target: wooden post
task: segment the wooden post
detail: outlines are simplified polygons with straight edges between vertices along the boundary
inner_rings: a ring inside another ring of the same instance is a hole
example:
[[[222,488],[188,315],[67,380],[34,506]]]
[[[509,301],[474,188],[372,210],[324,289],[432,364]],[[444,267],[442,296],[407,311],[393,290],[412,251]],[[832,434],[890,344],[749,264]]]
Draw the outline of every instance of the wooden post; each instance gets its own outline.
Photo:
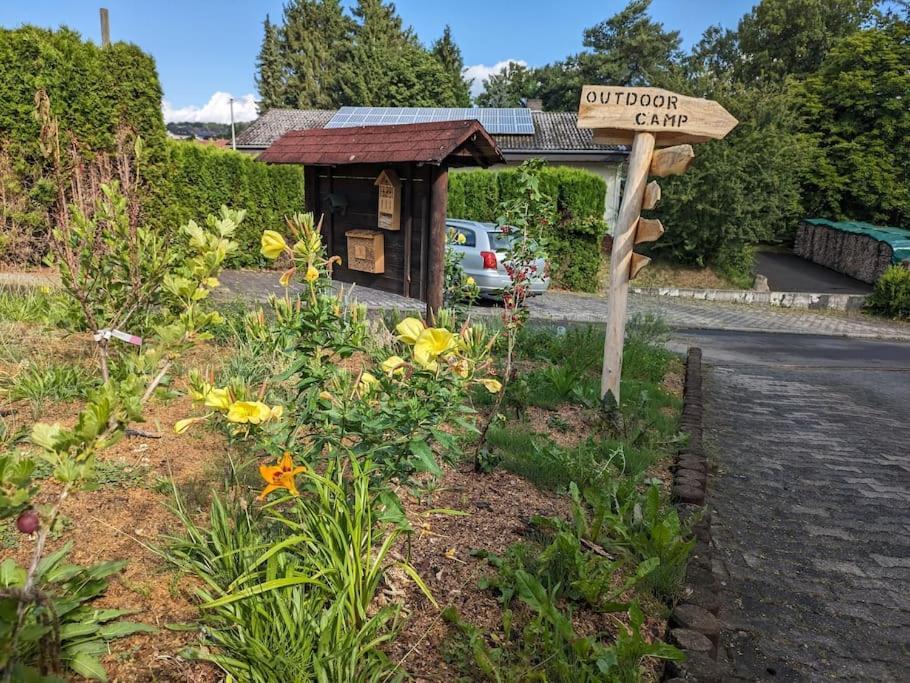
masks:
[[[652,133],[640,132],[635,134],[630,155],[626,183],[617,223],[613,233],[608,301],[608,320],[604,350],[604,360],[601,385],[601,397],[606,400],[608,392],[618,406],[620,396],[620,381],[624,338],[627,314],[628,287],[635,236],[644,197],[648,174],[655,145],[655,137]]]
[[[426,295],[427,309],[426,308],[427,321],[432,324],[443,301],[445,249],[446,245],[446,222],[448,171],[446,167],[440,167],[432,171],[432,182],[430,190],[430,219],[428,259],[428,283]]]
[[[110,44],[110,36],[109,13],[107,8],[99,8],[101,31],[101,43],[102,47],[108,47]]]
[[[403,237],[404,251],[404,272],[402,292],[403,296],[410,297],[412,246],[412,231],[414,200],[414,181],[413,164],[408,164],[407,168],[405,185],[406,191],[403,201],[404,221]]]

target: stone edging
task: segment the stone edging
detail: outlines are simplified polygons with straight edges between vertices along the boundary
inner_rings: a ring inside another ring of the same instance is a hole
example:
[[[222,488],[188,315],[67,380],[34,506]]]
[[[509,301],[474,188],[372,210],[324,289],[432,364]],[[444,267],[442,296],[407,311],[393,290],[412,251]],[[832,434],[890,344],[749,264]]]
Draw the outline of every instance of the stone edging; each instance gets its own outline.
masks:
[[[850,294],[783,292],[777,291],[765,292],[750,290],[695,289],[666,287],[631,289],[636,294],[744,304],[765,305],[789,308],[819,310],[858,311],[862,309],[868,296],[864,294]]]
[[[719,643],[719,623],[717,617],[719,607],[718,586],[712,570],[711,551],[711,516],[706,504],[708,465],[703,446],[703,415],[702,352],[700,348],[690,347],[687,355],[681,428],[689,434],[688,444],[679,452],[673,468],[673,480],[671,496],[678,509],[681,520],[697,519],[692,529],[696,542],[691,553],[680,600],[671,613],[668,626],[667,640],[685,652],[687,659],[683,662],[668,662],[663,679],[670,681],[720,681],[722,673],[717,658]]]

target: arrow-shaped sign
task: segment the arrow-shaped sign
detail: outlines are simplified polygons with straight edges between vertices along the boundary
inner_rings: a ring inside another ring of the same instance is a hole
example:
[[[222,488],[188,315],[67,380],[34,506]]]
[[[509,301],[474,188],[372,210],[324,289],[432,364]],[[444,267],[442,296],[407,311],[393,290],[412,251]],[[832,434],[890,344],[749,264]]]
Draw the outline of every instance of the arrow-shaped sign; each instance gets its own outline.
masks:
[[[577,127],[595,129],[593,142],[605,144],[631,144],[636,131],[655,134],[657,147],[689,143],[697,143],[725,137],[739,122],[715,101],[684,96],[657,88],[627,88],[616,86],[599,86],[589,85],[582,88]]]

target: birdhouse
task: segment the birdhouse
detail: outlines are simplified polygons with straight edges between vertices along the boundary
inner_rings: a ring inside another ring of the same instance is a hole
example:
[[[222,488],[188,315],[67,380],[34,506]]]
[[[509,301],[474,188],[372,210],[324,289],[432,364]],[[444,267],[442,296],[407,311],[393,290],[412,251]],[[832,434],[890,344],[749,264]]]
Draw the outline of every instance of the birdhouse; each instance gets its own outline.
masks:
[[[401,200],[401,181],[394,170],[386,169],[381,172],[374,183],[379,189],[378,212],[378,227],[387,230],[400,230]]]
[[[384,258],[384,234],[378,231],[357,229],[346,232],[347,244],[347,267],[352,270],[373,273],[383,273],[385,269]]]

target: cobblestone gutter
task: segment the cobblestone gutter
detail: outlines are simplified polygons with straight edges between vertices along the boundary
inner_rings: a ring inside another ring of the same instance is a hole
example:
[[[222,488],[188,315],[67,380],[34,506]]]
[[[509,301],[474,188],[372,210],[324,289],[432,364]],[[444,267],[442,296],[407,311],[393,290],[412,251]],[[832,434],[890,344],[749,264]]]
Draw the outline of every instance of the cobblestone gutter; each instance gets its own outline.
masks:
[[[673,482],[671,495],[683,520],[696,519],[692,530],[696,540],[686,573],[681,599],[670,615],[667,640],[684,651],[687,658],[685,662],[669,662],[663,675],[666,681],[721,681],[722,672],[717,660],[720,630],[717,615],[719,609],[718,586],[713,572],[710,543],[711,531],[711,516],[706,504],[708,465],[703,445],[702,349],[692,347],[688,349],[681,428],[689,434],[688,444],[678,455],[673,468]]]

